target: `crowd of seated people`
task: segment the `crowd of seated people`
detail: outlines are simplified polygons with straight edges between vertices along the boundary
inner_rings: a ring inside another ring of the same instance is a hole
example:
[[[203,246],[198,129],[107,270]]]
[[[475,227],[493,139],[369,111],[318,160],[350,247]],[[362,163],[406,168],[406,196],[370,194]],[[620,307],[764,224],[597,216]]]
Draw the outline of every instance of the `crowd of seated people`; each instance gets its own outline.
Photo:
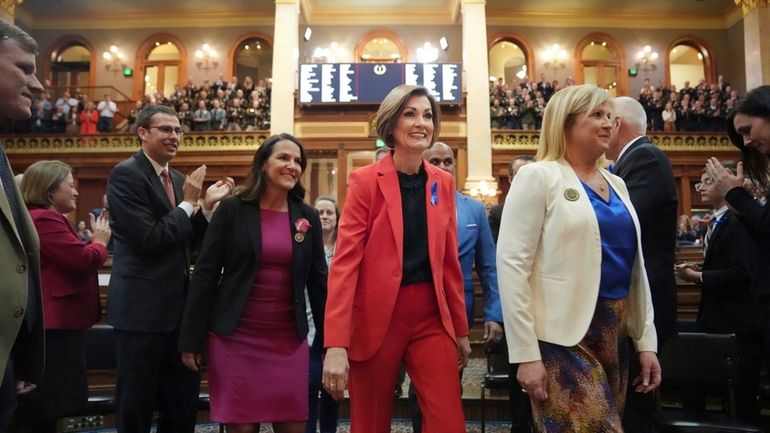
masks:
[[[56,99],[50,90],[44,92],[33,102],[32,119],[0,125],[0,133],[73,134],[90,135],[114,131],[121,132],[136,132],[136,114],[143,108],[153,105],[170,105],[179,113],[180,124],[184,132],[199,131],[249,131],[270,129],[270,101],[271,87],[270,80],[255,81],[247,75],[241,82],[235,76],[228,82],[221,76],[214,82],[206,80],[198,86],[191,79],[184,85],[176,85],[171,95],[165,95],[159,91],[146,95],[143,99],[136,101],[134,107],[127,113],[120,113],[108,94],[101,101],[91,101],[87,94],[78,89],[73,95],[67,89]],[[112,122],[112,118],[117,112],[126,118],[126,122]]]
[[[644,108],[648,118],[650,130],[671,132],[678,131],[708,131],[717,132],[724,131],[727,113],[735,106],[739,99],[738,92],[720,75],[717,82],[708,84],[705,80],[700,80],[697,86],[691,87],[689,81],[685,81],[683,86],[678,92],[675,85],[666,85],[662,80],[657,87],[651,85],[649,79],[646,79],[639,95],[638,99]]]
[[[686,81],[683,88],[677,91],[676,85],[666,85],[662,79],[657,87],[650,84],[650,80],[646,78],[638,99],[646,111],[649,131],[682,132],[724,131],[726,115],[735,106],[740,96],[720,74],[717,82],[708,84],[702,79],[695,88],[690,86],[690,82]],[[576,84],[570,76],[562,87],[557,80],[548,81],[542,73],[539,82],[533,83],[526,75],[516,84],[505,83],[502,77],[490,83],[490,116],[492,129],[530,130],[541,128],[542,116],[549,98],[560,88]]]
[[[128,115],[128,129],[133,132],[137,112],[150,105],[168,105],[174,107],[177,112],[181,126],[184,132],[196,131],[200,132],[211,131],[250,131],[270,129],[270,103],[271,87],[270,80],[260,80],[256,83],[247,75],[241,83],[235,76],[228,83],[220,73],[219,79],[211,83],[207,79],[199,87],[190,80],[185,86],[177,85],[173,93],[167,97],[160,92],[145,96],[144,100],[136,102],[136,106]]]

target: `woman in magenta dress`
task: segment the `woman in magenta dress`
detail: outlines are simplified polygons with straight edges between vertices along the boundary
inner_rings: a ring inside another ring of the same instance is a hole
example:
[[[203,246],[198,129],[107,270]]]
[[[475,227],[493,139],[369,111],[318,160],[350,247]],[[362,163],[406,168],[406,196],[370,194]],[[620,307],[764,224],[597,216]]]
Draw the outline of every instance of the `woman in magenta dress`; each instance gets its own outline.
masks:
[[[257,151],[244,189],[233,198],[223,200],[210,222],[193,275],[181,330],[180,347],[183,362],[193,370],[199,369],[204,351],[208,356],[208,372],[212,420],[227,424],[229,433],[254,433],[262,422],[272,422],[275,433],[302,433],[308,414],[308,348],[306,340],[308,329],[304,292],[307,287],[315,328],[322,337],[327,272],[320,219],[316,211],[302,201],[305,191],[299,180],[308,160],[302,146],[291,134],[280,134],[267,139]]]

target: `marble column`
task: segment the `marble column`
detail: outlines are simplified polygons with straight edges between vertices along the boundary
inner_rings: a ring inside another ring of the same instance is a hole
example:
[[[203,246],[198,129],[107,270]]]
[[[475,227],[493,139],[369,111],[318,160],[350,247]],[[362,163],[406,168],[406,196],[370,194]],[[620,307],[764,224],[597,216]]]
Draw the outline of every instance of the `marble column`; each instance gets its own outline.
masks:
[[[275,0],[275,18],[273,48],[271,105],[271,134],[286,133],[294,134],[294,111],[295,107],[294,94],[298,65],[299,15],[300,9],[299,0]]]
[[[485,6],[486,0],[461,0],[463,43],[463,66],[465,74],[466,92],[467,138],[468,176],[465,182],[464,191],[486,190],[496,190],[497,186],[496,180],[492,175],[492,156],[488,80],[489,74]]]
[[[768,5],[768,0],[735,0],[737,4],[742,5],[744,16],[744,38],[746,81],[746,89],[750,90],[764,84],[770,83],[770,9]]]

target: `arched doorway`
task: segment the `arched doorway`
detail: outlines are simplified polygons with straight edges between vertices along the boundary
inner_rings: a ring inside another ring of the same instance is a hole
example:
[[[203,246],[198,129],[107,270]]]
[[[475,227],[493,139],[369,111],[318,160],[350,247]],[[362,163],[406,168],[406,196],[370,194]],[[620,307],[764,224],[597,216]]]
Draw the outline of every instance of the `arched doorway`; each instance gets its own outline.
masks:
[[[358,42],[354,51],[355,61],[366,63],[400,63],[408,61],[408,50],[402,40],[394,33],[388,30],[383,29],[379,29],[366,33]]]
[[[533,82],[534,64],[533,51],[527,42],[519,36],[509,32],[494,35],[490,40],[491,42],[488,48],[489,68],[490,79],[499,80],[502,76],[504,83],[515,83],[527,77]]]
[[[587,36],[578,44],[575,54],[578,66],[576,73],[576,79],[577,83],[593,84],[605,89],[613,96],[626,95],[627,79],[625,74],[626,64],[624,53],[621,45],[607,34],[601,33],[594,33]]]
[[[173,93],[175,85],[182,84],[183,80],[187,75],[187,56],[185,48],[179,39],[169,34],[160,34],[152,36],[144,41],[137,52],[137,59],[136,63],[139,73],[135,74],[134,98],[139,100],[146,95],[160,92],[167,97]]]
[[[95,81],[95,73],[93,69],[95,65],[94,51],[89,42],[77,35],[65,35],[54,42],[47,58],[47,74],[53,87],[53,97],[57,97],[67,91],[74,95],[81,88],[93,86]]]
[[[245,77],[249,76],[256,84],[263,80],[269,80],[272,76],[272,64],[273,56],[272,41],[266,35],[258,34],[250,34],[240,38],[231,49],[231,55],[232,63],[230,71],[230,76],[237,76],[241,83]]]
[[[666,74],[666,81],[670,84],[675,85],[677,89],[681,89],[685,81],[689,81],[692,87],[696,86],[700,80],[705,80],[706,83],[712,83],[716,81],[715,76],[713,56],[711,54],[711,50],[702,39],[690,35],[680,37],[674,40],[668,47],[665,54]]]

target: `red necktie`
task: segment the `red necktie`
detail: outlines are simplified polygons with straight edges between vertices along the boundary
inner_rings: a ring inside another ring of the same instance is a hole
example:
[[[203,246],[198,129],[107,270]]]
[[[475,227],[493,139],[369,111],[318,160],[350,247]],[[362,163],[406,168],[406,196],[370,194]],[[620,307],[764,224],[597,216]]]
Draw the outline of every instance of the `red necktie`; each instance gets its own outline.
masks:
[[[175,197],[173,187],[168,171],[164,168],[161,173],[162,182],[170,203],[172,207],[176,205]]]

